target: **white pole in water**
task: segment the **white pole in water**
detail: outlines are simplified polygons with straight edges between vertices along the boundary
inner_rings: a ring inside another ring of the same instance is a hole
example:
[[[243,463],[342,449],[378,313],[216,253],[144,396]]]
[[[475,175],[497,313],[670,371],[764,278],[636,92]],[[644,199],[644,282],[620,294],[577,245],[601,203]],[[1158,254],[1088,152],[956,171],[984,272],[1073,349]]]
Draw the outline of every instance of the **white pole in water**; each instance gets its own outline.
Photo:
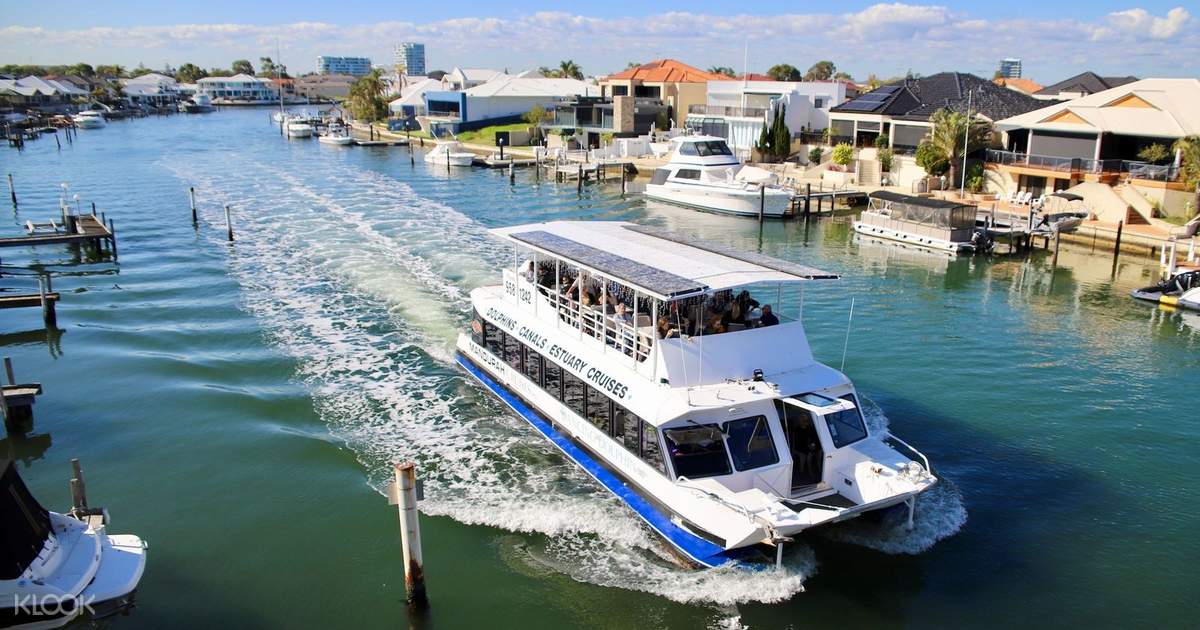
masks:
[[[960,199],[965,199],[965,185],[966,177],[967,155],[969,151],[969,130],[971,119],[971,106],[973,91],[968,91],[968,101],[966,117],[966,122],[964,134],[964,151],[962,171],[961,176]]]
[[[844,342],[843,353],[841,364],[839,371],[844,371],[844,367],[848,346],[848,341],[854,312],[855,298],[852,297],[849,314],[847,329]]]
[[[398,494],[399,514],[402,525],[401,534],[402,549],[405,572],[405,579],[409,602],[422,603],[426,601],[417,504],[415,464],[410,461],[395,465],[394,471]]]

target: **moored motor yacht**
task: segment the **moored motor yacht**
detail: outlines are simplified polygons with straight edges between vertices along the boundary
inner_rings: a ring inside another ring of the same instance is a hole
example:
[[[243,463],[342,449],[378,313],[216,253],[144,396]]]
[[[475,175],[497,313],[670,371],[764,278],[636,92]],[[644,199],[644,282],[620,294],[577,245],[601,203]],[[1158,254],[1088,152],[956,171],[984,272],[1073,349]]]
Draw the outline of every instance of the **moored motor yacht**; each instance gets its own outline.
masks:
[[[307,120],[299,119],[289,119],[285,124],[286,133],[288,137],[297,138],[307,138],[313,136],[313,126]]]
[[[765,217],[784,217],[794,212],[791,192],[778,185],[774,174],[762,169],[743,165],[733,154],[724,139],[711,136],[678,136],[671,140],[672,148],[669,161],[665,166],[657,168],[645,189],[645,195],[650,198],[709,211],[745,216],[758,216],[760,209]]]
[[[78,128],[89,129],[101,128],[106,126],[106,120],[102,112],[95,110],[86,110],[73,115],[72,119]]]
[[[455,166],[473,166],[475,154],[464,149],[457,140],[438,140],[436,146],[424,155],[424,159],[427,163]]]
[[[910,526],[917,495],[936,484],[926,457],[888,433],[867,427],[858,393],[846,375],[814,360],[801,322],[779,315],[780,292],[806,281],[837,278],[815,269],[629,222],[544,222],[491,230],[522,252],[520,264],[503,270],[501,283],[472,290],[473,322],[457,343],[457,362],[557,448],[633,510],[688,564],[711,567],[749,558],[755,548],[774,546],[778,563],[783,544],[800,531],[895,506],[907,506]]]
[[[197,93],[191,97],[191,100],[185,104],[185,113],[207,113],[214,110],[211,99],[207,94]]]
[[[48,511],[31,495],[12,462],[0,459],[0,560],[0,626],[26,629],[57,628],[81,616],[102,617],[130,608],[146,563],[146,544],[136,535],[107,534],[108,516],[105,510],[84,510],[66,515]]]

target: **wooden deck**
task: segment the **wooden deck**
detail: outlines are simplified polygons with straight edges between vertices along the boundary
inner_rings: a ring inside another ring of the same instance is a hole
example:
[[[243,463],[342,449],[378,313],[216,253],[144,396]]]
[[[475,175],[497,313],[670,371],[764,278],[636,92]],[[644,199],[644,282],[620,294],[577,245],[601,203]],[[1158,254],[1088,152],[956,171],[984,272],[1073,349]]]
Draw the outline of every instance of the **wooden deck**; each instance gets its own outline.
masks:
[[[44,232],[38,231],[43,225],[27,224],[34,229],[29,234],[25,236],[0,238],[0,247],[20,247],[52,244],[83,243],[98,243],[105,240],[111,243],[115,241],[114,232],[97,217],[93,215],[79,215],[73,217],[75,224],[75,229],[70,231],[63,226],[55,224],[57,229],[52,232]]]
[[[42,294],[36,293],[34,294],[20,294],[10,295],[0,294],[0,309],[25,308],[42,307]],[[60,300],[60,294],[56,292],[45,293],[45,300],[50,303],[54,303]]]

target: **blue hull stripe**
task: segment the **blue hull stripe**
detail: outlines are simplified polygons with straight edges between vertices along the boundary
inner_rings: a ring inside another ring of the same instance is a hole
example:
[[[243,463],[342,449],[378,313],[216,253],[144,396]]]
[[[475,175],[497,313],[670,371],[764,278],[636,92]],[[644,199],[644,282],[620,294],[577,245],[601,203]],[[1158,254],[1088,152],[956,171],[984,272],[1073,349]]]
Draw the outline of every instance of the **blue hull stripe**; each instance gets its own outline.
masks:
[[[728,552],[721,547],[678,526],[641,496],[595,460],[585,451],[556,429],[538,413],[459,352],[455,354],[457,362],[541,433],[570,459],[602,485],[620,499],[671,545],[696,563],[709,567],[716,567],[731,561],[736,554]]]

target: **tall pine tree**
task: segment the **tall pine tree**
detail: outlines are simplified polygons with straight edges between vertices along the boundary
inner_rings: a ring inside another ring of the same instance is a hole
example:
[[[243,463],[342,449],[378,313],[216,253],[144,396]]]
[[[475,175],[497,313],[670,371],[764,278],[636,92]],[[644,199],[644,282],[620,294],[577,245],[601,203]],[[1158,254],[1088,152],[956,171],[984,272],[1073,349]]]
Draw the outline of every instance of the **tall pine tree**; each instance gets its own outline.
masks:
[[[776,157],[781,161],[785,160],[790,155],[791,141],[791,134],[785,122],[786,105],[780,104],[777,112],[773,131],[772,148]]]

